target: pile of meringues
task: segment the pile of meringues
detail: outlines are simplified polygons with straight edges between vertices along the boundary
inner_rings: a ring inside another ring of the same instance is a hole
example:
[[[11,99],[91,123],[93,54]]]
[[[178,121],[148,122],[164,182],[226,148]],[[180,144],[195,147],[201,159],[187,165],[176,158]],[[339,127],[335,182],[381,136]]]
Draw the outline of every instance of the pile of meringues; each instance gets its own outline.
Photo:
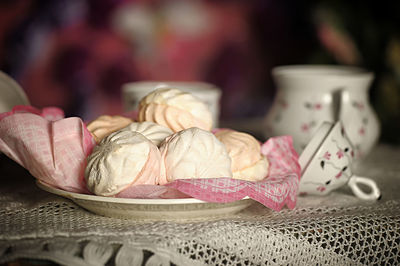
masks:
[[[90,122],[87,126],[97,143],[92,153],[88,158],[85,174],[88,189],[95,194],[103,196],[114,196],[131,186],[140,184],[163,185],[178,179],[203,178],[216,178],[225,177],[255,181],[263,180],[268,175],[269,163],[266,157],[261,154],[259,142],[249,134],[227,129],[218,130],[214,135],[211,131],[212,127],[212,116],[207,106],[201,101],[192,95],[174,88],[162,88],[154,91],[143,98],[139,104],[139,112],[137,121],[121,116],[101,116]]]

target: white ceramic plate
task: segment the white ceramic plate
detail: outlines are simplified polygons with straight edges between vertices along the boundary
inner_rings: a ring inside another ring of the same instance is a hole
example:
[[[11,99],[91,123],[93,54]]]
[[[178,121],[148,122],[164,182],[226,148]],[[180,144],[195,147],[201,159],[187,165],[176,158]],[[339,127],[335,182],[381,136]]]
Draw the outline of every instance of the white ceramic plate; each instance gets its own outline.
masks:
[[[16,81],[4,73],[5,72],[0,71],[0,113],[9,111],[16,105],[29,105],[29,101],[26,95],[23,90]]]
[[[96,214],[110,217],[134,219],[187,219],[213,217],[217,217],[238,212],[251,205],[254,201],[250,198],[246,198],[238,201],[227,203],[211,203],[192,198],[172,199],[138,199],[116,198],[74,193],[51,187],[43,182],[37,181],[38,187],[48,192],[70,199],[78,205]]]

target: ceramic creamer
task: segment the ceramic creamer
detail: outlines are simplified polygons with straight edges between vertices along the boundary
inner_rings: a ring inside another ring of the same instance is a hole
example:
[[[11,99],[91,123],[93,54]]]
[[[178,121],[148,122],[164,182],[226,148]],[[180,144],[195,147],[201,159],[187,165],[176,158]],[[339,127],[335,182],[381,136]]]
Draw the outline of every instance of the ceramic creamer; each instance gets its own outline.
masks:
[[[378,119],[369,102],[368,91],[374,75],[360,68],[343,66],[315,65],[295,65],[291,66],[283,66],[274,68],[272,74],[277,88],[277,92],[272,107],[265,117],[264,130],[265,137],[284,135],[289,135],[293,137],[295,150],[300,154],[310,140],[313,134],[323,121],[334,122],[341,120],[349,138],[354,146],[355,159],[361,158],[368,154],[379,138],[380,128]]]

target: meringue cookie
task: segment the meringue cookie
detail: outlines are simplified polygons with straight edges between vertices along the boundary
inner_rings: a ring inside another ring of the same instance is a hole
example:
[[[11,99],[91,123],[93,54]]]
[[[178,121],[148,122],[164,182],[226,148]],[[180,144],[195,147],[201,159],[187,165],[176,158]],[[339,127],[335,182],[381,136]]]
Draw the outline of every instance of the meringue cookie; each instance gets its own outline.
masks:
[[[234,179],[238,179],[250,181],[260,181],[264,179],[268,174],[269,170],[269,163],[268,159],[264,156],[260,156],[262,158],[253,165],[244,169],[233,172],[233,177]]]
[[[167,183],[178,179],[209,178],[232,177],[231,166],[231,160],[224,145],[210,132],[197,128],[188,128],[190,129],[183,130],[168,137],[161,145],[160,149],[163,162],[165,166]]]
[[[92,134],[95,139],[96,143],[99,143],[103,138],[120,129],[127,126],[128,125],[133,122],[131,119],[125,117],[119,116],[115,116],[103,115],[94,120],[87,125],[87,128],[91,134]]]
[[[263,179],[267,176],[269,168],[269,163],[266,157],[261,154],[261,147],[259,142],[254,137],[249,134],[232,130],[222,130],[214,134],[225,146],[232,161],[232,166],[233,178],[238,179],[242,179],[252,181],[258,181]]]
[[[96,195],[107,196],[112,196],[117,194],[132,185],[143,184],[149,184],[154,185],[159,184],[160,179],[164,180],[165,171],[161,167],[161,154],[157,147],[140,133],[128,131],[117,131],[104,138],[94,149],[92,153],[88,158],[88,163],[85,172],[85,177],[88,189]]]
[[[211,130],[212,126],[212,114],[206,105],[200,100],[189,93],[180,91],[180,90],[172,88],[160,88],[150,93],[141,100],[139,104],[139,111],[138,120],[139,122],[146,121],[151,121],[167,127],[171,129],[175,132],[177,132],[187,128],[196,127],[206,130]]]
[[[157,146],[159,146],[162,141],[167,137],[173,134],[172,130],[164,126],[151,122],[146,121],[144,122],[134,122],[130,124],[126,127],[120,130],[127,130],[140,133],[155,144]]]

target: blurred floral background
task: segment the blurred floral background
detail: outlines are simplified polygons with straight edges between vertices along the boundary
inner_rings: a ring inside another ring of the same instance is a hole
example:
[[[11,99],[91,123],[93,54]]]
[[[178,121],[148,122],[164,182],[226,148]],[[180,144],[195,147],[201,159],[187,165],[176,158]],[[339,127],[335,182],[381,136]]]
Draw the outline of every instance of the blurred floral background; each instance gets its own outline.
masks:
[[[263,117],[271,105],[276,91],[269,72],[276,65],[322,63],[360,66],[374,72],[376,77],[370,91],[371,102],[377,112],[382,124],[382,141],[400,144],[400,1],[359,1],[331,0],[309,1],[281,0],[252,0],[248,1],[230,0],[39,0],[0,0],[0,68],[19,82],[27,94],[32,104],[37,107],[56,106],[63,108],[68,116],[79,116],[88,121],[102,114],[122,114],[121,85],[127,82],[143,80],[201,80],[215,84],[223,90],[221,105],[221,120],[230,120]]]

